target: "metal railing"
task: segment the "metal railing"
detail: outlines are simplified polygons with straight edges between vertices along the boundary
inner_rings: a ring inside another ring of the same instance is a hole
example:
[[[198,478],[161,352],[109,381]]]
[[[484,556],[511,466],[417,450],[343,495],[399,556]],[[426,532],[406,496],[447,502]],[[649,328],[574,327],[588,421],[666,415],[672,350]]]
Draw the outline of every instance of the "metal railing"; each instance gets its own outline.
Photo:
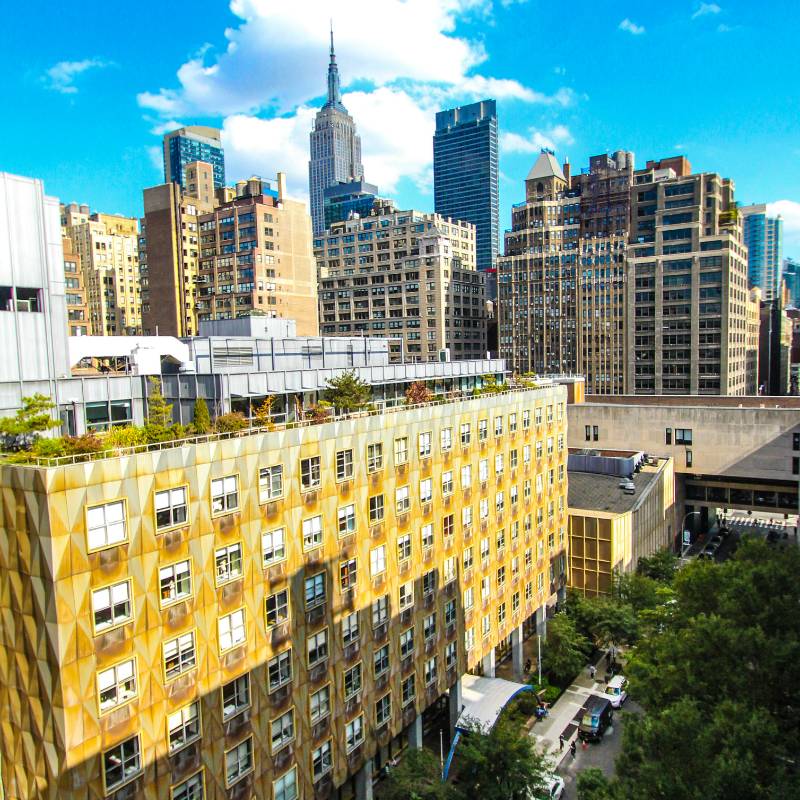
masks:
[[[124,457],[145,453],[169,450],[180,447],[247,437],[251,435],[296,429],[349,420],[376,416],[419,408],[450,405],[455,403],[517,394],[556,387],[555,381],[536,378],[536,386],[515,386],[483,394],[474,394],[472,390],[461,390],[449,392],[436,399],[422,403],[408,404],[403,397],[374,401],[369,409],[347,413],[334,411],[324,419],[307,419],[274,423],[266,426],[249,426],[236,431],[218,432],[126,447],[117,447],[97,452],[51,457],[31,457],[23,462],[6,462],[23,467],[57,467],[97,460]]]

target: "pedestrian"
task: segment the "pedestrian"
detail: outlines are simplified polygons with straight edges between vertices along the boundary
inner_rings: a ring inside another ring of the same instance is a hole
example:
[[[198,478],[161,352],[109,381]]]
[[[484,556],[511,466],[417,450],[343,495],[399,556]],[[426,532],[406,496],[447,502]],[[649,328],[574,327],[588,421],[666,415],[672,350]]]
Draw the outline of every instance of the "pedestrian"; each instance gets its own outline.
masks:
[[[563,734],[559,735],[559,752],[563,752],[565,742]]]
[[[589,667],[589,671],[590,677],[593,681],[594,680],[596,672],[596,667],[592,663]]]
[[[574,740],[572,740],[570,744],[570,749],[571,755],[573,759],[576,757],[576,749],[577,751],[576,745]]]

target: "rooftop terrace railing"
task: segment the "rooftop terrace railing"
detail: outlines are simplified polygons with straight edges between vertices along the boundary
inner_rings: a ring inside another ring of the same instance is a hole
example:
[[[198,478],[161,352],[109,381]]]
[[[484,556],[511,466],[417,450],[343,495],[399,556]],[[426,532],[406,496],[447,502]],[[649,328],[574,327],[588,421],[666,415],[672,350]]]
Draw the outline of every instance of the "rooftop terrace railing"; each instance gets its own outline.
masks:
[[[30,457],[23,461],[5,462],[22,467],[56,467],[98,460],[130,456],[142,453],[170,450],[179,447],[247,437],[255,434],[289,430],[354,419],[378,416],[416,408],[441,406],[488,397],[511,395],[554,387],[558,384],[550,378],[530,378],[530,385],[515,385],[496,391],[475,394],[473,390],[451,391],[427,402],[409,404],[402,398],[374,401],[371,408],[349,413],[337,413],[334,409],[324,418],[277,422],[264,426],[251,426],[234,431],[218,432],[125,447],[115,447],[97,452],[83,453],[52,457]]]

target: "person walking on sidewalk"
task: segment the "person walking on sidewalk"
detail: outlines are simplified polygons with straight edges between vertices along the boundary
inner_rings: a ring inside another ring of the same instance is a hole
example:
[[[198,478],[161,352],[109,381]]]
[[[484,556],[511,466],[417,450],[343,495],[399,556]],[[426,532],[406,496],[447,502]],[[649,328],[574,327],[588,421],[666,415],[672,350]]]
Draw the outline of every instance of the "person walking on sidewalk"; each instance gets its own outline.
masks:
[[[594,680],[596,673],[596,668],[594,664],[590,664],[589,667],[589,671],[590,677],[593,681]]]
[[[577,750],[575,741],[573,739],[570,744],[570,750],[572,758],[575,759],[576,755],[576,750]]]
[[[559,752],[563,752],[565,742],[563,734],[559,735]]]

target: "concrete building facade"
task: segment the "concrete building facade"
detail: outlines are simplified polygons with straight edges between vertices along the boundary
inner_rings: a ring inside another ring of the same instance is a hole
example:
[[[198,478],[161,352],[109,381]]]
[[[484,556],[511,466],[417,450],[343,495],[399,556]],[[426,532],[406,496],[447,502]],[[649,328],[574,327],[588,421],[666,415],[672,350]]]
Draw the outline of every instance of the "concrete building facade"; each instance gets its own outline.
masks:
[[[421,743],[420,714],[449,693],[453,720],[461,712],[460,677],[467,669],[491,670],[495,648],[510,637],[520,644],[522,626],[562,595],[566,581],[566,389],[553,386],[307,426],[223,437],[69,465],[0,465],[0,481],[7,510],[0,523],[8,544],[0,573],[5,609],[0,626],[0,697],[7,714],[0,735],[5,796],[64,800],[109,797],[234,798],[371,797],[372,774],[406,742]]]
[[[91,335],[92,330],[80,257],[73,249],[72,240],[67,236],[62,236],[64,267],[65,294],[67,309],[67,333],[70,336]]]
[[[92,330],[95,334],[112,335],[133,335],[141,331],[142,320],[138,246],[139,228],[137,219],[100,213],[87,213],[87,207],[72,203],[61,208],[62,225],[81,261]]]
[[[320,332],[327,336],[358,334],[397,337],[390,348],[393,360],[439,361],[443,350],[449,350],[450,359],[481,358],[486,352],[486,312],[484,276],[475,269],[476,247],[475,227],[471,224],[417,211],[398,211],[379,202],[374,206],[372,215],[335,224],[313,242],[319,271]]]
[[[733,182],[712,173],[693,174],[685,158],[649,162],[645,170],[636,170],[632,195],[630,243],[628,251],[628,392],[634,394],[726,394],[743,395],[747,388],[747,252],[742,240],[741,218],[735,207]]]

